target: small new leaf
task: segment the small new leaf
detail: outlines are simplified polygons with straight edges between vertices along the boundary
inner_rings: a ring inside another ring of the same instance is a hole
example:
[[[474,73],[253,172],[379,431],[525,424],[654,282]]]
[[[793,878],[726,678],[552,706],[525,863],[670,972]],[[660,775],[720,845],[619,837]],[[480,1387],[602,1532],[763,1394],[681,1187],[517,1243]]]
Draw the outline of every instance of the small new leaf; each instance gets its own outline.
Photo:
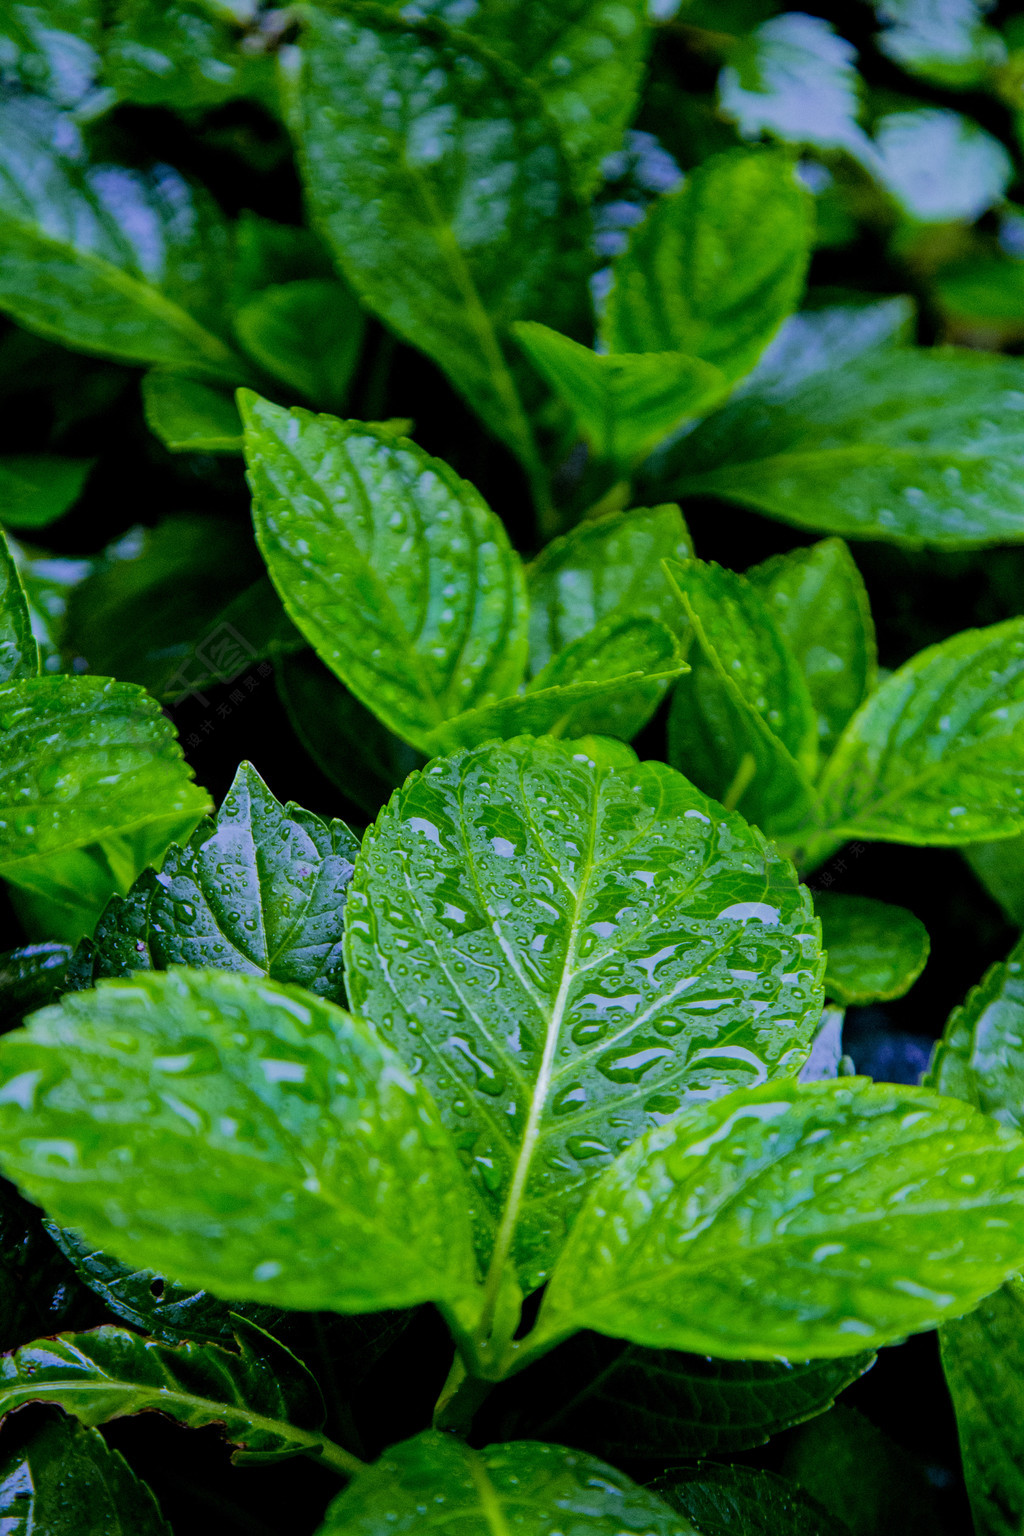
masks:
[[[923,924],[907,909],[863,896],[824,891],[815,894],[815,909],[822,922],[822,942],[827,954],[825,994],[844,1007],[900,998],[908,991],[922,971],[930,951],[930,938]]]

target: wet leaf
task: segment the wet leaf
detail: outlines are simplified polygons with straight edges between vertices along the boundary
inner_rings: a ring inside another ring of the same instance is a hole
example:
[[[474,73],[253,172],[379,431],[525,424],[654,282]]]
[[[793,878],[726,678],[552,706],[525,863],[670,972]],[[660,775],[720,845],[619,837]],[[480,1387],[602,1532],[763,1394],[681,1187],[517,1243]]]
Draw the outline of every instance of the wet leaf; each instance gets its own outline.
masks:
[[[137,1478],[119,1452],[109,1449],[98,1431],[78,1426],[73,1420],[61,1416],[28,1422],[6,1441],[0,1465],[0,1523],[8,1536],[82,1536],[82,1532],[102,1532],[104,1536],[172,1536],[148,1485]]]
[[[182,969],[108,982],[35,1015],[28,1027],[0,1039],[0,1154],[7,1172],[56,1219],[128,1262],[170,1272],[177,1280],[227,1297],[289,1307],[361,1312],[432,1300],[449,1309],[462,1303],[472,1279],[464,1180],[451,1142],[438,1124],[428,1096],[365,1025],[308,992],[254,977]]]
[[[116,24],[108,30],[105,40],[106,75],[122,99],[147,107],[167,106],[188,114],[212,108],[244,95],[274,105],[274,59],[255,29],[246,39],[238,22],[254,19],[258,7],[240,6],[237,21],[231,14],[231,4],[208,3],[204,0],[118,0]]]
[[[470,483],[408,441],[358,423],[281,409],[244,391],[239,397],[246,426],[246,455],[253,490],[257,536],[273,580],[290,617],[336,675],[382,722],[415,746],[429,752],[435,732],[451,717],[514,692],[525,670],[528,619],[524,575],[502,525]]]
[[[73,952],[70,945],[52,941],[39,944],[23,946],[0,955],[0,1028],[20,1022],[23,1015],[52,1000],[63,983]]]
[[[0,503],[4,525],[20,530],[44,527],[60,518],[77,500],[94,461],[46,455],[0,456]]]
[[[33,635],[28,605],[22,580],[2,529],[0,529],[0,686],[7,683],[35,677],[39,671],[39,648]]]
[[[1024,1475],[1019,1452],[1019,1428],[1024,1397],[1024,1283],[1013,1279],[994,1294],[985,1298],[974,1312],[940,1329],[941,1359],[956,1415],[964,1474],[977,1536],[1015,1536],[1024,1517]]]
[[[702,1536],[849,1536],[849,1528],[829,1512],[797,1484],[773,1472],[741,1466],[725,1466],[707,1462],[698,1468],[672,1470],[652,1486],[670,1507],[692,1522]]]
[[[337,280],[309,278],[266,287],[235,314],[234,324],[240,343],[251,358],[274,377],[282,380],[311,404],[326,410],[337,410],[343,403],[352,374],[357,364],[365,330],[365,318],[351,289]]]
[[[346,928],[346,985],[352,1007],[371,1018],[428,1085],[473,1171],[479,1241],[500,1271],[508,1252],[529,1289],[547,1274],[588,1182],[654,1120],[673,1113],[689,1094],[722,1094],[734,1085],[798,1071],[821,1010],[818,941],[807,898],[790,867],[739,817],[727,815],[663,763],[597,767],[571,744],[524,739],[456,754],[411,776],[367,835],[350,891]]]
[[[546,1293],[534,1338],[538,1346],[585,1327],[651,1347],[679,1348],[731,1358],[839,1357],[895,1341],[970,1309],[1024,1262],[1024,1141],[966,1105],[917,1089],[846,1078],[830,1083],[800,1084],[778,1080],[692,1109],[635,1143],[598,1181],[573,1227]]]
[[[88,1296],[77,1281],[73,1268],[45,1231],[39,1211],[22,1199],[8,1181],[0,1179],[0,1349],[10,1350],[34,1337],[83,1322],[83,1299]]]
[[[923,969],[930,951],[930,938],[923,924],[908,909],[868,897],[824,891],[815,893],[815,909],[822,923],[822,942],[827,954],[825,989],[828,996],[844,1006],[859,1005],[901,997],[910,989]]]

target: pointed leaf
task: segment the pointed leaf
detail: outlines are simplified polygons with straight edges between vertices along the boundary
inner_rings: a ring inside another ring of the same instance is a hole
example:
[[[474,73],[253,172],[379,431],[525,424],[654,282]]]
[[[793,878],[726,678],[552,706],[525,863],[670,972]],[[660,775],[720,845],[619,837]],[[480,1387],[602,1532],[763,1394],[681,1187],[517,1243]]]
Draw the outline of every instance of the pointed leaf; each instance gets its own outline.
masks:
[[[681,1348],[733,1358],[836,1357],[888,1343],[968,1310],[1024,1263],[1024,1141],[966,1105],[916,1089],[847,1078],[824,1084],[769,1083],[690,1110],[636,1142],[598,1181],[573,1227],[546,1293],[534,1338],[539,1346],[585,1326],[647,1346]]]
[[[233,400],[228,395],[205,383],[160,370],[151,370],[142,381],[142,397],[146,421],[151,430],[171,452],[241,453],[243,444],[242,425]]]
[[[810,199],[795,178],[790,158],[773,151],[742,149],[711,157],[678,190],[659,199],[614,266],[614,281],[602,323],[603,338],[615,353],[661,352],[670,348],[707,360],[733,381],[747,373],[797,302],[803,287],[810,241]]]
[[[930,938],[923,924],[907,909],[867,897],[824,891],[815,894],[815,909],[822,922],[822,941],[827,953],[825,988],[827,996],[846,1007],[902,997],[909,990],[923,969],[930,951]]]
[[[94,461],[59,457],[55,455],[0,456],[0,512],[4,525],[21,530],[44,527],[60,518],[77,500]]]
[[[1013,619],[984,629],[967,630],[919,653],[881,685],[851,720],[823,774],[820,786],[825,821],[838,836],[934,845],[954,845],[1019,833],[1024,802],[1024,743],[1020,732],[1024,714],[1024,619]]]
[[[794,654],[806,681],[817,716],[818,741],[823,754],[828,755],[851,716],[876,685],[877,669],[874,627],[864,583],[846,545],[840,539],[831,539],[775,557],[747,571],[746,578],[760,594],[789,650]]]
[[[310,278],[266,287],[235,314],[235,330],[244,349],[261,367],[290,386],[313,405],[332,411],[342,404],[359,355],[365,330],[365,318],[350,288],[338,281]]]
[[[1016,1278],[985,1299],[973,1313],[943,1326],[940,1332],[941,1359],[957,1420],[964,1475],[977,1536],[1016,1536],[1024,1516],[1024,1469],[1020,1458],[1019,1431],[1024,1404],[1024,1283]]]
[[[0,528],[0,685],[34,677],[39,673],[39,649],[33,634],[26,595],[18,569],[2,530]]]
[[[882,348],[888,352],[913,341],[915,310],[913,301],[904,295],[860,303],[864,295],[857,295],[857,301],[802,310],[791,315],[734,394],[735,399],[751,392],[786,396],[809,377],[823,372],[836,371],[862,355]]]
[[[333,671],[384,723],[413,744],[429,751],[433,731],[453,716],[514,692],[525,669],[528,618],[523,571],[500,522],[470,484],[410,442],[357,423],[285,410],[244,391],[240,396],[258,542],[289,616]]]
[[[137,1478],[119,1452],[108,1448],[99,1432],[61,1416],[43,1421],[32,1420],[6,1440],[0,1463],[0,1528],[9,1536],[77,1536],[94,1532],[109,1536],[173,1536],[148,1485]]]
[[[707,1463],[698,1468],[672,1470],[652,1486],[670,1507],[692,1522],[702,1536],[849,1536],[850,1529],[795,1483],[773,1472],[740,1466],[726,1466]]]
[[[416,1063],[471,1164],[482,1246],[509,1249],[528,1289],[547,1274],[585,1187],[625,1144],[658,1118],[673,1113],[690,1093],[723,1093],[734,1084],[797,1071],[821,1010],[816,926],[793,870],[738,817],[725,814],[663,763],[600,769],[570,744],[523,738],[435,761],[398,791],[366,837],[350,891],[346,930],[346,985],[352,1006],[377,1021],[406,1060]]]
[[[329,1508],[318,1536],[411,1536],[424,1530],[424,1511],[443,1507],[444,1524],[468,1536],[486,1536],[515,1528],[518,1536],[544,1536],[563,1527],[575,1536],[621,1536],[626,1529],[650,1536],[697,1536],[691,1522],[673,1513],[660,1499],[596,1458],[558,1446],[526,1441],[492,1445],[477,1451],[450,1436],[430,1431],[394,1447],[347,1488]]]
[[[447,1309],[460,1303],[472,1279],[464,1178],[450,1141],[437,1122],[428,1096],[362,1023],[302,989],[226,972],[178,970],[103,983],[94,992],[74,993],[0,1041],[0,1156],[8,1173],[55,1217],[128,1262],[169,1271],[176,1279],[230,1299],[255,1300],[294,1308],[364,1312],[432,1299]]]

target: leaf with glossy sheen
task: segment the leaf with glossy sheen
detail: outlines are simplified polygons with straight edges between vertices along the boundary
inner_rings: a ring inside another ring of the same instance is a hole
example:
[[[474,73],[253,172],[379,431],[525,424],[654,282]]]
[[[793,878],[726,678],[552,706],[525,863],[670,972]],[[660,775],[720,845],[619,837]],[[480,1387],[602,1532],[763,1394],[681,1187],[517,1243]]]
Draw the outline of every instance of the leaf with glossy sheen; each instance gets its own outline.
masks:
[[[518,1536],[552,1536],[563,1529],[575,1536],[621,1536],[627,1531],[650,1536],[697,1536],[693,1526],[653,1495],[610,1466],[585,1453],[531,1441],[491,1445],[477,1451],[449,1435],[429,1432],[391,1448],[330,1505],[320,1536],[423,1536],[425,1508],[428,1521],[466,1536],[488,1536],[514,1529]]]
[[[616,150],[634,111],[651,31],[645,5],[639,0],[538,0],[509,4],[507,0],[485,0],[469,9],[461,0],[414,0],[404,13],[439,17],[475,36],[527,76],[538,87],[547,110],[555,120],[575,168],[575,177],[582,195],[590,193],[605,155]]]
[[[193,1429],[214,1423],[237,1449],[234,1461],[270,1461],[316,1447],[324,1419],[324,1405],[314,1378],[287,1348],[261,1330],[238,1320],[236,1349],[205,1343],[163,1344],[114,1325],[38,1340],[0,1358],[0,1418],[30,1403],[51,1403],[91,1428],[143,1411],[158,1411]]]
[[[991,8],[989,0],[947,0],[938,7],[927,0],[879,0],[876,11],[885,28],[877,37],[878,49],[910,73],[938,84],[956,88],[981,84],[990,67],[1001,63],[1005,57],[1005,44],[998,33],[983,23],[983,14]]]
[[[241,453],[243,445],[242,425],[233,398],[208,384],[162,370],[151,370],[142,380],[142,398],[146,421],[151,430],[171,452]]]
[[[581,308],[586,236],[557,133],[535,89],[461,32],[449,33],[442,23],[406,24],[380,7],[352,5],[344,16],[308,11],[291,115],[311,209],[347,278],[363,303],[394,331],[433,358],[492,429],[530,466],[537,461],[531,430],[504,345],[506,328],[514,320],[542,313],[550,324],[572,323]]]
[[[924,223],[972,222],[1003,200],[1015,173],[1012,158],[1002,143],[973,119],[942,107],[921,107],[913,110],[887,113],[875,121],[874,130],[877,152],[876,173],[905,214]]]
[[[52,1000],[63,985],[73,951],[70,945],[51,941],[22,947],[0,954],[0,1027],[20,1022],[24,1014]]]
[[[973,1313],[943,1326],[940,1332],[941,1359],[956,1416],[964,1474],[977,1536],[1016,1536],[1024,1519],[1024,1468],[1020,1458],[1019,1431],[1024,1403],[1024,1282],[1012,1280],[984,1300]]]
[[[473,487],[412,443],[363,424],[283,409],[247,392],[240,392],[257,537],[272,579],[291,619],[346,686],[391,729],[427,752],[436,729],[455,715],[513,693],[525,669],[528,619],[524,573],[502,525]]]
[[[123,1260],[169,1272],[182,1283],[208,1288],[221,1297],[306,1309],[362,1312],[432,1300],[448,1310],[460,1304],[472,1280],[465,1181],[454,1150],[425,1092],[363,1023],[302,989],[227,972],[178,970],[107,982],[36,1014],[28,1027],[0,1039],[0,1157],[7,1172],[62,1225],[75,1228]]]
[[[971,990],[963,1004],[953,1010],[935,1050],[927,1081],[935,1090],[967,1101],[1012,1129],[1024,1130],[1024,939],[1016,945],[1005,961],[990,967],[979,985]]]
[[[673,1510],[690,1520],[702,1536],[849,1536],[849,1529],[794,1482],[771,1471],[707,1463],[697,1468],[677,1468],[658,1479],[653,1488]]]
[[[54,455],[6,455],[0,458],[0,517],[4,525],[21,530],[44,527],[60,518],[77,500],[94,461],[61,457]]]
[[[39,648],[33,635],[27,599],[21,577],[7,541],[0,528],[0,686],[7,683],[35,677],[39,671]]]
[[[822,942],[827,954],[825,989],[828,996],[846,1007],[899,998],[909,990],[923,969],[930,951],[930,938],[922,922],[907,909],[863,896],[824,891],[815,893],[815,909],[822,922]]]
[[[366,320],[352,291],[340,281],[311,278],[268,286],[242,307],[233,318],[237,335],[245,351],[259,365],[292,388],[313,405],[331,411],[342,405],[361,350]]]
[[[602,355],[536,322],[521,322],[514,327],[514,335],[540,374],[569,409],[595,454],[626,473],[687,418],[704,413],[727,392],[727,382],[720,370],[683,352],[655,351]]]
[[[527,569],[530,614],[528,671],[532,678],[571,643],[590,633],[600,621],[616,616],[646,616],[679,628],[678,599],[661,566],[664,559],[686,560],[693,554],[689,534],[677,505],[667,504],[649,509],[636,509],[581,523],[568,534],[550,541]]]
[[[0,1527],[7,1536],[90,1536],[173,1536],[148,1485],[137,1478],[119,1452],[108,1447],[98,1431],[84,1427],[61,1415],[44,1421],[30,1419],[5,1441],[0,1463]]]
[[[1019,833],[1024,812],[1024,619],[1013,619],[987,628],[965,631],[919,653],[884,681],[851,720],[823,774],[820,786],[825,822],[839,836],[916,844],[955,845]]]
[[[733,398],[752,392],[786,395],[814,374],[842,368],[854,359],[876,350],[890,350],[913,341],[915,302],[905,295],[859,303],[864,296],[857,294],[858,302],[804,309],[788,317],[749,375],[740,384]]]
[[[132,363],[162,364],[237,383],[246,371],[220,333],[228,255],[226,231],[213,211],[166,165],[146,174],[114,165],[89,165],[74,124],[39,103],[13,98],[0,112],[0,307],[31,331],[69,346]]]
[[[528,1289],[546,1276],[587,1183],[633,1138],[695,1094],[721,1094],[736,1084],[798,1071],[820,1011],[818,940],[806,893],[787,864],[737,816],[727,815],[663,763],[599,769],[571,744],[523,738],[438,759],[408,780],[366,836],[349,895],[345,934],[346,986],[352,1007],[371,1018],[428,1085],[473,1172],[481,1246],[509,1249]]]
[[[44,1228],[39,1211],[21,1198],[9,1182],[0,1179],[0,1347],[7,1351],[38,1336],[69,1326],[82,1326],[97,1310],[83,1307],[83,1299],[89,1300],[66,1257],[57,1248]]]
[[[102,42],[103,18],[101,0],[43,0],[42,4],[6,6],[0,16],[0,44],[4,57],[4,71],[8,84],[16,80],[24,88],[66,108],[75,108],[85,121],[110,104],[110,92],[96,87],[102,64],[98,50]]]
[[[886,1344],[968,1310],[1024,1263],[1024,1141],[966,1105],[917,1089],[847,1078],[823,1084],[768,1083],[686,1111],[634,1144],[599,1180],[573,1227],[547,1291],[537,1326],[538,1344],[586,1327],[652,1347],[672,1347],[731,1358],[837,1357]]]
[[[967,351],[910,348],[870,353],[830,374],[816,374],[790,393],[765,395],[752,391],[707,419],[659,465],[658,494],[713,495],[734,501],[797,527],[918,547],[963,549],[1024,539],[1024,489],[1019,475],[1024,419],[1016,403],[1024,383],[1024,367],[1018,359]]]
[[[784,320],[796,306],[804,284],[811,230],[811,202],[795,176],[790,158],[774,151],[741,149],[712,157],[690,175],[681,190],[659,198],[613,267],[614,279],[602,322],[602,336],[613,353],[661,352],[672,349],[705,359],[734,381],[750,369]]]
[[[875,687],[877,676],[875,633],[866,588],[844,541],[830,539],[772,558],[745,573],[771,614],[788,649],[795,655],[810,692],[817,717],[818,739],[823,755],[828,755],[852,714]]]

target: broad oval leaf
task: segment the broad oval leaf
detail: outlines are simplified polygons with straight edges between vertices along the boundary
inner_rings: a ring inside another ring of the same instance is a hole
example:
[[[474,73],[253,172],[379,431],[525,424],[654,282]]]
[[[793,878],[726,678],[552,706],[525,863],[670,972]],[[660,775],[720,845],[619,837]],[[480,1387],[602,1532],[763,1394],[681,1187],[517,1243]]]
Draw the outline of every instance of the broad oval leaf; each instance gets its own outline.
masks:
[[[712,157],[690,175],[681,190],[662,197],[633,235],[627,250],[614,264],[614,280],[602,322],[602,337],[613,353],[663,352],[672,349],[705,359],[733,382],[748,371],[797,302],[804,284],[811,230],[811,201],[796,179],[790,158],[775,151],[743,149]]]
[[[146,422],[150,429],[170,451],[241,454],[243,445],[242,424],[231,396],[204,382],[183,377],[173,372],[155,369],[146,374],[142,383],[142,398]]]
[[[574,318],[581,308],[585,236],[557,133],[534,88],[490,53],[440,23],[410,24],[375,7],[352,7],[345,16],[310,8],[302,41],[302,68],[293,93],[292,115],[310,204],[349,282],[367,307],[407,340],[431,355],[494,432],[530,466],[537,464],[532,430],[503,347],[508,324],[543,310],[549,323]]]
[[[917,1089],[841,1078],[834,1083],[763,1085],[688,1111],[636,1143],[602,1176],[573,1227],[546,1293],[535,1335],[538,1348],[583,1326],[643,1345],[686,1349],[732,1358],[837,1357],[889,1343],[970,1309],[1024,1263],[1024,1141],[967,1105]]]
[[[919,653],[881,685],[850,721],[819,783],[825,822],[836,838],[862,838],[915,844],[954,845],[1019,833],[1024,805],[1024,619],[1014,619],[983,629],[965,631]]]
[[[236,1319],[237,1349],[208,1343],[168,1345],[113,1325],[38,1340],[0,1357],[0,1418],[30,1403],[50,1403],[92,1428],[132,1414],[156,1410],[193,1429],[214,1423],[237,1449],[234,1461],[268,1461],[323,1445],[324,1404],[313,1376],[286,1347],[260,1329]]]
[[[372,1019],[429,1086],[472,1169],[480,1244],[500,1268],[509,1254],[528,1289],[547,1275],[586,1185],[632,1138],[694,1096],[718,1095],[736,1085],[798,1071],[821,1010],[818,929],[791,866],[737,816],[727,814],[660,762],[599,768],[586,754],[548,739],[523,738],[438,759],[406,782],[366,836],[349,895],[345,936],[346,984],[352,1007]]]
[[[239,396],[246,432],[246,456],[253,490],[255,530],[271,576],[291,619],[346,686],[389,727],[427,751],[434,731],[453,716],[515,692],[525,669],[528,618],[523,571],[501,523],[470,484],[408,441],[360,424],[283,409],[244,391]]]
[[[5,455],[0,458],[0,504],[4,525],[21,530],[42,528],[59,519],[78,499],[94,461],[51,455]]]
[[[109,1536],[173,1536],[148,1485],[137,1478],[119,1452],[109,1448],[97,1430],[86,1428],[62,1416],[29,1421],[6,1440],[0,1464],[0,1527],[7,1536],[78,1536],[94,1532]]]
[[[39,669],[39,648],[32,631],[27,599],[20,575],[4,534],[0,528],[0,685],[37,676]]]
[[[105,982],[92,992],[70,994],[0,1042],[0,1157],[9,1174],[63,1225],[75,1228],[123,1260],[162,1270],[221,1296],[298,1308],[362,1312],[434,1300],[443,1307],[457,1306],[473,1279],[465,1182],[450,1140],[437,1122],[429,1097],[364,1024],[302,989],[224,972],[179,970]]]
[[[219,219],[168,166],[146,175],[120,166],[87,164],[75,123],[38,102],[15,97],[0,109],[0,307],[30,330],[74,348],[130,362],[168,365],[237,383],[247,370],[221,335],[228,257],[227,233]]]
[[[491,1445],[477,1451],[452,1436],[429,1432],[393,1447],[332,1503],[317,1536],[418,1536],[424,1530],[424,1510],[442,1510],[444,1526],[465,1536],[486,1536],[514,1528],[518,1536],[549,1536],[556,1530],[571,1530],[574,1536],[622,1536],[625,1531],[643,1532],[645,1536],[697,1536],[689,1521],[673,1512],[659,1498],[595,1457],[559,1446],[530,1441]]]
[[[702,1536],[849,1536],[849,1529],[796,1483],[773,1472],[741,1466],[725,1466],[707,1462],[698,1468],[676,1469],[659,1478],[653,1487],[670,1507],[691,1521]]]
[[[928,959],[930,944],[929,934],[920,920],[905,908],[866,897],[826,891],[815,893],[815,909],[822,923],[822,941],[827,954],[825,994],[844,1006],[859,1005],[902,997],[914,984]]]

